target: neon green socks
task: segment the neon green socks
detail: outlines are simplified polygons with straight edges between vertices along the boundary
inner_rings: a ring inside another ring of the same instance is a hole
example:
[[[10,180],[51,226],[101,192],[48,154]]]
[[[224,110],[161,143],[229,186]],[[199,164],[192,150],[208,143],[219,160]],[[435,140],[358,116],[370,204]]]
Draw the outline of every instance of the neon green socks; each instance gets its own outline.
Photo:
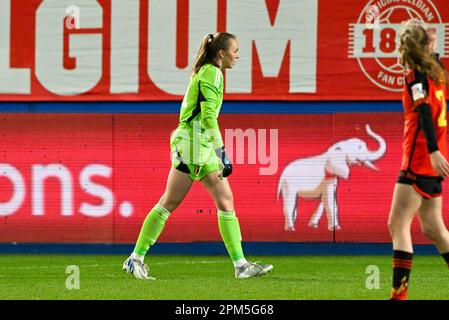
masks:
[[[161,205],[157,204],[150,212],[147,216],[142,226],[136,245],[133,252],[141,256],[145,256],[151,245],[155,243],[159,236],[162,232],[165,226],[165,222],[166,222],[171,213]]]
[[[233,262],[236,262],[243,259],[245,262],[241,242],[242,240],[239,223],[234,211],[232,212],[225,212],[218,210],[218,221],[220,233],[227,250]]]
[[[143,258],[149,250],[150,246],[154,244],[162,232],[171,213],[161,205],[157,204],[150,212],[147,216],[143,224],[135,247],[133,253],[134,254]],[[226,248],[235,266],[239,266],[246,263],[241,244],[242,239],[238,220],[234,212],[225,212],[218,210],[218,221],[220,233]]]

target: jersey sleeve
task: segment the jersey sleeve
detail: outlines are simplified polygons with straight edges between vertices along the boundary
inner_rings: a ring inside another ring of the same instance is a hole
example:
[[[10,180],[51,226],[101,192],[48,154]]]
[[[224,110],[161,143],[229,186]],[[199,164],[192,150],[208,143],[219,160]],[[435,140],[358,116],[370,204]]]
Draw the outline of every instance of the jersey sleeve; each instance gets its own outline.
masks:
[[[419,112],[420,125],[424,133],[427,142],[427,146],[429,154],[433,152],[438,150],[437,138],[436,133],[435,126],[432,119],[432,115],[429,104],[422,104],[417,107],[418,114]]]
[[[200,104],[201,108],[201,118],[203,126],[210,140],[214,146],[214,148],[220,148],[223,146],[223,142],[217,120],[217,111],[220,94],[219,90],[222,79],[221,71],[217,68],[213,67],[209,67],[203,74],[200,80],[200,84],[201,100]]]
[[[428,81],[425,75],[415,70],[411,70],[406,77],[407,83],[407,87],[410,95],[413,102],[414,109],[423,104],[429,104],[428,93]]]
[[[407,82],[408,90],[411,96],[413,102],[414,110],[419,113],[420,126],[425,136],[429,153],[439,150],[438,149],[435,126],[432,119],[432,113],[428,98],[429,86],[427,78],[425,75],[413,69],[406,77]]]

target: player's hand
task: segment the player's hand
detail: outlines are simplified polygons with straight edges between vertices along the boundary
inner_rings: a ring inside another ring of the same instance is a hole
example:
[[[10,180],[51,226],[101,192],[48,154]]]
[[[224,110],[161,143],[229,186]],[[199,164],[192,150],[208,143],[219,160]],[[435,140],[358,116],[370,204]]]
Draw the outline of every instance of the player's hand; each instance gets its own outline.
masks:
[[[431,162],[434,169],[440,176],[445,177],[449,176],[449,164],[443,155],[437,150],[437,151],[432,152],[430,155]]]
[[[232,164],[226,153],[224,146],[220,148],[217,148],[215,151],[218,158],[220,159],[223,166],[222,172],[220,176],[222,177],[226,177],[232,174]]]

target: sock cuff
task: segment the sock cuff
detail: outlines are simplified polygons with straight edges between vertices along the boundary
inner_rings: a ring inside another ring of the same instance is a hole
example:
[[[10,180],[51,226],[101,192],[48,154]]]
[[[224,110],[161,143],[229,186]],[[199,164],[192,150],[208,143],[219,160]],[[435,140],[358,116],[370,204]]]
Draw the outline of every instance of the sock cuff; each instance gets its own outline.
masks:
[[[232,219],[236,218],[236,216],[235,211],[230,212],[220,211],[222,210],[217,210],[218,216],[220,218],[228,219]]]
[[[412,267],[412,263],[413,253],[398,250],[394,250],[393,255],[393,268],[411,269]]]
[[[412,260],[406,260],[398,259],[394,259],[393,262],[393,268],[410,269],[412,268]]]
[[[154,209],[161,217],[164,221],[167,221],[171,213],[170,211],[169,211],[165,208],[159,204],[155,204],[157,205],[154,208]]]
[[[412,260],[413,258],[413,253],[408,252],[399,250],[394,250],[393,253],[393,258],[399,260]]]

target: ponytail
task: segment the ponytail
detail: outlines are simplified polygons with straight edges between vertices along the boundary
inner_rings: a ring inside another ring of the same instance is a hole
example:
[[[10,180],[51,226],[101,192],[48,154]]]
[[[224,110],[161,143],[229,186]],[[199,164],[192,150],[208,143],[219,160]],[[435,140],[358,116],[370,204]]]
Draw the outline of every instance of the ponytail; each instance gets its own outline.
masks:
[[[410,69],[414,69],[432,79],[437,84],[446,84],[448,80],[447,72],[439,64],[434,58],[430,52],[428,52],[427,46],[429,42],[429,37],[421,22],[413,19],[405,23],[402,29],[400,37],[400,50],[402,54],[404,66]]]
[[[219,50],[228,50],[230,46],[230,39],[235,39],[235,36],[229,33],[222,32],[214,34],[209,34],[204,37],[200,45],[200,47],[196,56],[193,68],[193,74],[196,74],[204,64],[209,63],[213,63],[216,57]]]

